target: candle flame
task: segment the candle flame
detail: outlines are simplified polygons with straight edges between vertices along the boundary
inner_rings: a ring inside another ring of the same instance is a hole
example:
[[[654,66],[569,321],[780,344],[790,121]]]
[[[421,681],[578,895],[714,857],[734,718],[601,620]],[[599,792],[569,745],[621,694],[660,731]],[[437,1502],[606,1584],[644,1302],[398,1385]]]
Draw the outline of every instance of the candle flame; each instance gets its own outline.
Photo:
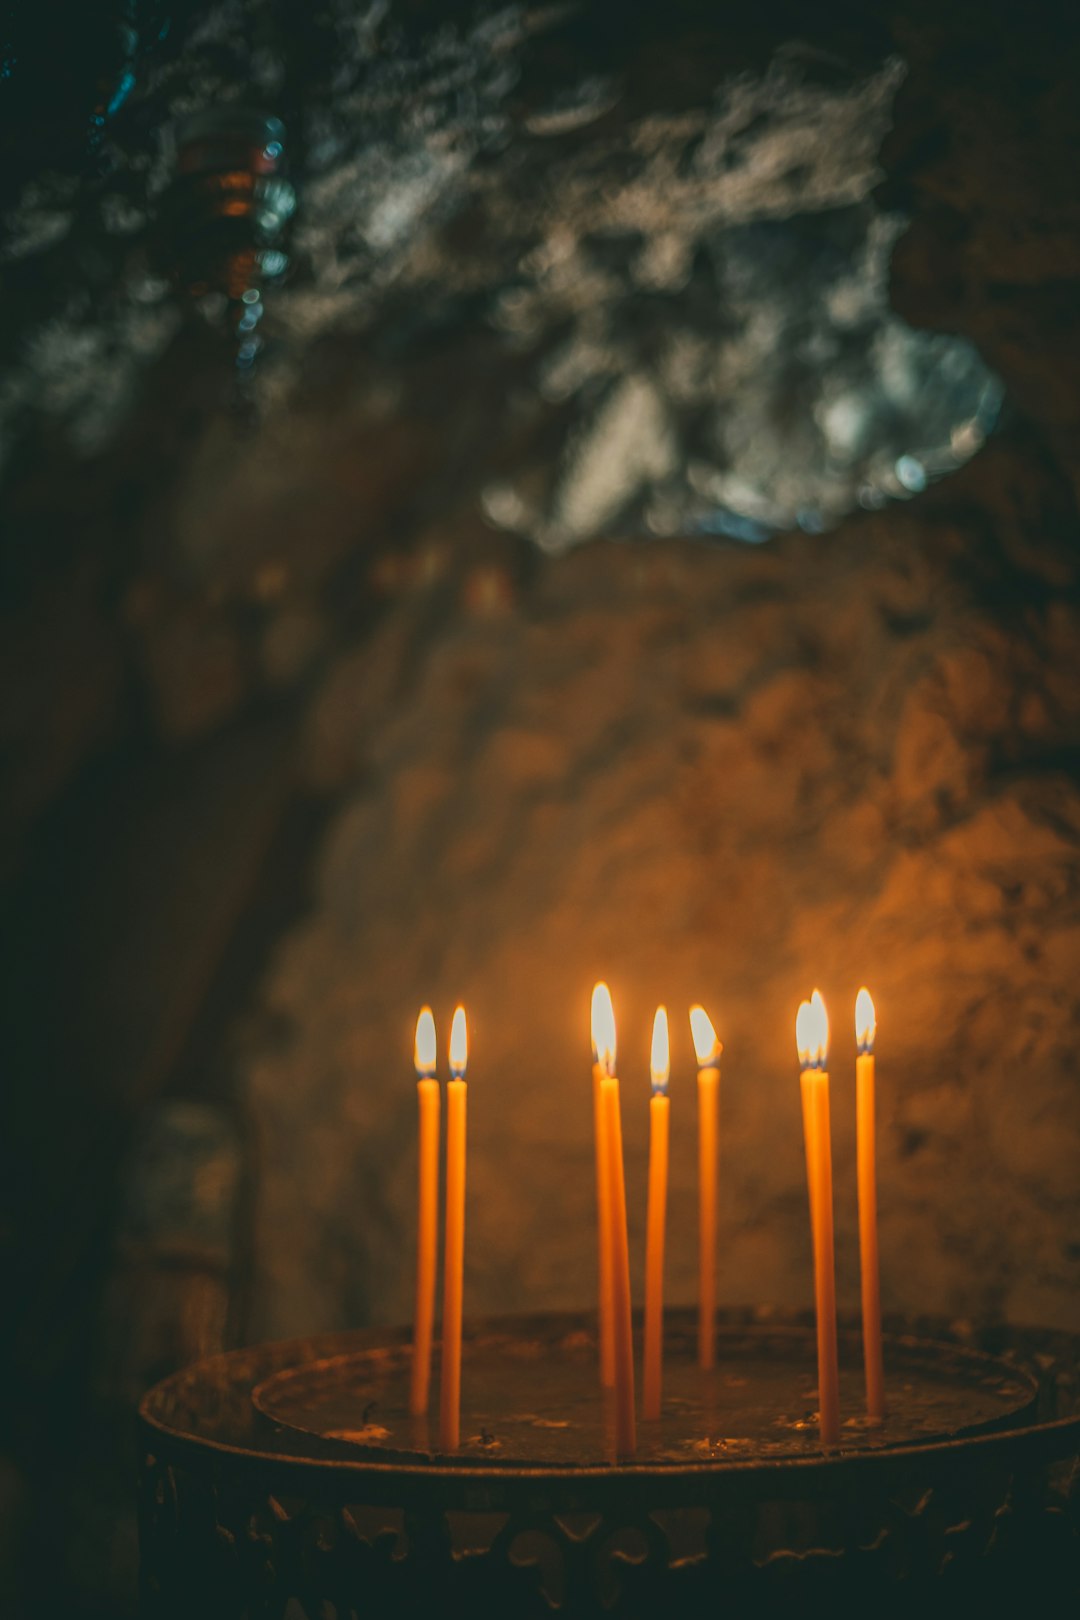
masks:
[[[616,1064],[616,1034],[614,1013],[609,989],[605,982],[601,981],[595,985],[592,997],[591,1019],[594,1060],[610,1076],[614,1076]]]
[[[464,1008],[458,1005],[453,1016],[449,1047],[449,1058],[451,1074],[454,1079],[460,1080],[464,1078],[467,1064],[468,1050],[466,1019]]]
[[[694,1045],[699,1069],[715,1065],[722,1051],[722,1044],[717,1037],[713,1024],[701,1005],[695,1005],[688,1011]]]
[[[796,1041],[801,1067],[810,1068],[825,1070],[827,1063],[829,1032],[828,1017],[824,1002],[819,991],[815,989],[809,1002],[805,1001],[800,1004],[796,1020]]]
[[[437,1047],[436,1030],[432,1011],[429,1006],[423,1006],[418,1017],[414,1045],[414,1065],[418,1078],[429,1078],[435,1076],[437,1064]]]
[[[658,1006],[655,1015],[652,1035],[651,1058],[651,1071],[653,1092],[662,1095],[667,1094],[670,1070],[668,1014],[665,1006]]]
[[[858,991],[855,1012],[855,1022],[857,1049],[860,1054],[873,1053],[876,1030],[876,1014],[873,1000],[869,991],[865,986]]]
[[[827,1010],[822,996],[819,990],[815,988],[811,997],[811,1005],[815,1010],[818,1023],[821,1066],[825,1066],[827,1062],[830,1032]]]

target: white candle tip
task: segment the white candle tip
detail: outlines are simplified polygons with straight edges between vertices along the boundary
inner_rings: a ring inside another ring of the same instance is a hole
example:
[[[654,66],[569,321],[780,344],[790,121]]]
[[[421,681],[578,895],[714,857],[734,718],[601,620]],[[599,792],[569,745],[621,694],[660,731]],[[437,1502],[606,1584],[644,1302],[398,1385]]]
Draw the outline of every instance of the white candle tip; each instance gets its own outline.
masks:
[[[722,1044],[719,1040],[712,1022],[702,1006],[696,1005],[690,1008],[689,1015],[693,1041],[699,1069],[716,1065],[722,1051]]]
[[[857,1048],[860,1054],[873,1053],[876,1030],[876,1013],[873,1000],[868,989],[864,987],[858,991],[855,1012],[855,1024]]]
[[[669,1038],[668,1017],[666,1007],[661,1006],[656,1009],[653,1028],[650,1063],[653,1093],[663,1095],[667,1093],[670,1074]]]
[[[414,1044],[414,1065],[418,1078],[430,1078],[435,1075],[437,1066],[437,1049],[436,1030],[432,1011],[429,1006],[424,1006],[418,1016]]]
[[[465,1009],[459,1005],[453,1016],[449,1047],[449,1059],[452,1078],[459,1080],[464,1078],[468,1059],[468,1045]]]
[[[616,1068],[616,1033],[614,1013],[610,992],[606,983],[601,981],[595,985],[592,997],[591,1019],[594,1060],[610,1076],[614,1076]]]
[[[796,1019],[796,1043],[801,1067],[824,1070],[827,1065],[829,1030],[827,1011],[821,993],[815,989],[810,1000],[800,1003]]]

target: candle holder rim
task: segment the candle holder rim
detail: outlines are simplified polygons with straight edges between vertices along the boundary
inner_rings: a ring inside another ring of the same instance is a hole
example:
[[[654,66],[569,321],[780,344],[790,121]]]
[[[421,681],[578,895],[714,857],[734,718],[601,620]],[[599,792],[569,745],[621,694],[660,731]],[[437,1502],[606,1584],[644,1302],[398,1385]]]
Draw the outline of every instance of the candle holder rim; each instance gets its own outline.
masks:
[[[465,1499],[485,1487],[496,1495],[521,1487],[569,1490],[620,1480],[676,1500],[705,1481],[758,1479],[770,1491],[783,1476],[801,1484],[818,1473],[831,1480],[892,1472],[901,1477],[918,1460],[970,1457],[973,1447],[985,1458],[1023,1453],[1049,1461],[1072,1454],[1080,1440],[1080,1412],[971,1434],[955,1433],[873,1449],[762,1456],[567,1464],[479,1456],[462,1459],[436,1454],[413,1460],[394,1455],[382,1460],[374,1453],[310,1436],[307,1444],[320,1446],[320,1455],[289,1452],[196,1433],[161,1414],[160,1408],[170,1395],[201,1376],[208,1386],[225,1370],[236,1376],[260,1357],[264,1368],[238,1380],[250,1389],[289,1366],[288,1358],[273,1368],[267,1363],[295,1351],[300,1361],[335,1360],[363,1353],[363,1345],[322,1358],[309,1354],[314,1345],[339,1343],[350,1335],[330,1333],[220,1353],[173,1373],[146,1392],[137,1411],[146,1447],[179,1448],[189,1460],[213,1458],[242,1470],[275,1467],[304,1480],[316,1475],[350,1484],[398,1481],[408,1489],[459,1487]],[[1037,1391],[1038,1383],[1031,1371],[948,1336],[948,1324],[940,1324],[943,1338],[924,1338],[921,1334],[891,1335],[894,1343],[947,1350],[1003,1367]],[[556,1323],[569,1330],[591,1320],[587,1313],[550,1312],[489,1318],[471,1324],[469,1338]],[[783,1335],[804,1331],[813,1313],[750,1313],[722,1318],[720,1329],[732,1333],[758,1327]],[[408,1347],[412,1329],[364,1329],[354,1337],[368,1341],[366,1349]],[[846,1334],[857,1333],[855,1318],[844,1318]],[[1010,1330],[1018,1338],[1046,1330]]]

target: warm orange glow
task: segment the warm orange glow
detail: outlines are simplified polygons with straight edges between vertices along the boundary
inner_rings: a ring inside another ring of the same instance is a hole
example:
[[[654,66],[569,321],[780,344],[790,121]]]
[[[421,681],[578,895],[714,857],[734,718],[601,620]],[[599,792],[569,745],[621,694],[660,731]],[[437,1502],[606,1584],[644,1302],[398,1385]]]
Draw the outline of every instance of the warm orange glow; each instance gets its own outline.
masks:
[[[424,1005],[418,1017],[414,1045],[414,1065],[418,1078],[428,1078],[435,1075],[437,1064],[437,1044],[435,1024],[431,1008]]]
[[[591,1019],[594,1060],[608,1075],[614,1075],[616,1067],[616,1034],[614,1013],[609,989],[605,982],[601,981],[595,985],[592,997]]]
[[[699,1069],[715,1065],[722,1051],[722,1045],[718,1039],[713,1025],[703,1007],[696,1005],[689,1010],[689,1017],[694,1045]]]
[[[653,1091],[660,1094],[667,1094],[670,1070],[668,1016],[665,1006],[661,1006],[656,1009],[652,1035],[651,1058],[651,1074]]]
[[[824,1002],[819,991],[815,990],[810,1001],[801,1003],[796,1017],[796,1041],[800,1062],[803,1068],[825,1069],[827,1061],[829,1034],[828,1017]]]
[[[451,1073],[454,1079],[463,1079],[467,1064],[468,1046],[465,1011],[463,1007],[458,1006],[454,1013],[450,1037],[449,1056]]]
[[[855,1023],[857,1048],[860,1053],[868,1053],[873,1051],[876,1029],[876,1014],[873,1001],[868,989],[864,987],[858,991],[855,1012]]]

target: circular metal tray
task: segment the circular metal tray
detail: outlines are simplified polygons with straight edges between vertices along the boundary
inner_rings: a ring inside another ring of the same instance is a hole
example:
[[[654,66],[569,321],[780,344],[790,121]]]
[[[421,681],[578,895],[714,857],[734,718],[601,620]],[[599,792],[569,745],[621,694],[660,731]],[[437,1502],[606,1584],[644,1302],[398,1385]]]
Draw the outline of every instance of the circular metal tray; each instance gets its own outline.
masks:
[[[635,1461],[611,1465],[607,1416],[598,1386],[593,1318],[564,1314],[477,1323],[467,1332],[463,1361],[463,1446],[454,1456],[440,1455],[404,1409],[410,1335],[383,1331],[329,1335],[228,1353],[174,1375],[149,1392],[140,1409],[142,1598],[145,1620],[281,1620],[433,1613],[448,1616],[652,1615],[663,1605],[681,1617],[729,1612],[788,1613],[794,1597],[841,1606],[872,1602],[878,1615],[953,1598],[999,1614],[1031,1592],[1032,1571],[1080,1597],[1079,1338],[1005,1328],[983,1333],[917,1320],[890,1323],[886,1357],[889,1416],[880,1428],[864,1423],[857,1322],[841,1328],[843,1435],[837,1452],[821,1451],[815,1423],[813,1319],[776,1310],[723,1312],[717,1369],[705,1379],[693,1364],[693,1314],[671,1311],[666,1323],[665,1412],[659,1426],[641,1424]]]
[[[674,1312],[666,1325],[664,1403],[659,1423],[639,1423],[636,1462],[673,1468],[699,1461],[776,1461],[819,1454],[814,1343],[804,1328],[764,1322],[725,1326],[717,1335],[716,1367],[705,1373],[696,1364],[696,1322],[689,1312]],[[552,1318],[472,1333],[467,1345],[461,1448],[440,1460],[461,1467],[598,1467],[614,1460],[613,1405],[598,1387],[595,1338],[577,1322]],[[889,1413],[883,1423],[870,1424],[862,1414],[864,1400],[858,1341],[847,1340],[841,1395],[845,1415],[842,1448],[848,1454],[1018,1427],[1035,1416],[1039,1383],[1026,1369],[974,1350],[906,1337],[890,1337],[884,1348],[890,1369]],[[361,1347],[283,1368],[253,1387],[252,1404],[270,1422],[317,1440],[338,1442],[370,1460],[437,1463],[435,1411],[419,1421],[408,1412],[410,1346],[403,1344]]]

